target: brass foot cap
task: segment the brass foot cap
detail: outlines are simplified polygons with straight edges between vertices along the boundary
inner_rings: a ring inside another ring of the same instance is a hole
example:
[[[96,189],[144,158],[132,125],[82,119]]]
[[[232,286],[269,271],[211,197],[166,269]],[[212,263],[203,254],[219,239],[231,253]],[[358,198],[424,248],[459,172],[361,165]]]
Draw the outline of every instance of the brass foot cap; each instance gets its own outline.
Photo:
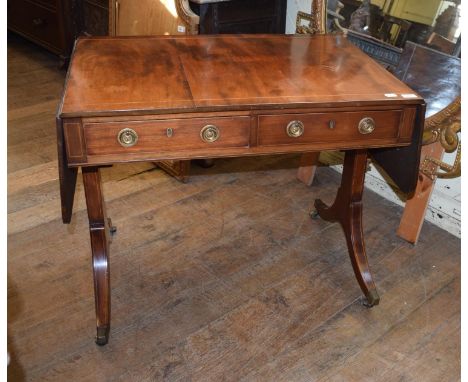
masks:
[[[97,345],[102,346],[106,345],[108,342],[109,332],[109,328],[107,327],[98,327],[97,329],[97,333],[95,341]]]
[[[314,210],[309,213],[310,217],[313,219],[318,219],[319,217],[319,213],[318,211],[314,209]]]
[[[364,299],[363,304],[365,306],[369,308],[379,304],[380,300],[380,298],[376,290],[370,290],[366,296],[366,299]]]

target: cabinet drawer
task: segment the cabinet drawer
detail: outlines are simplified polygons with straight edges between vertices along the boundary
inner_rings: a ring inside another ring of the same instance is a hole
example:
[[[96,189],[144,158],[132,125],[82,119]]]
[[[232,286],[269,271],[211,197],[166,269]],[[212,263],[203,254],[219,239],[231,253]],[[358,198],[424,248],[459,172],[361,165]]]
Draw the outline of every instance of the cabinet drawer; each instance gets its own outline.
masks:
[[[46,46],[59,53],[64,50],[64,42],[61,36],[58,15],[55,10],[49,9],[44,6],[24,0],[8,1],[8,28],[23,34],[40,44]]]
[[[403,113],[402,109],[381,111],[335,112],[298,114],[266,115],[259,116],[258,127],[258,136],[257,145],[262,146],[302,144],[309,144],[325,142],[329,143],[342,142],[362,143],[375,141],[394,142],[399,136],[399,131]],[[371,118],[375,127],[371,133],[361,133],[358,127],[363,118]],[[297,136],[288,136],[288,125],[293,124],[296,120],[302,133],[292,130]]]
[[[219,149],[237,147],[248,147],[250,134],[250,117],[227,117],[157,120],[126,122],[92,123],[84,124],[84,136],[86,144],[86,151],[88,156],[97,155],[111,155],[116,154],[123,155],[128,154],[132,156],[141,153],[152,153],[159,155],[170,152],[202,151],[210,149]],[[121,137],[119,142],[119,134],[128,134],[128,137]],[[125,146],[126,140],[131,141],[129,145]]]

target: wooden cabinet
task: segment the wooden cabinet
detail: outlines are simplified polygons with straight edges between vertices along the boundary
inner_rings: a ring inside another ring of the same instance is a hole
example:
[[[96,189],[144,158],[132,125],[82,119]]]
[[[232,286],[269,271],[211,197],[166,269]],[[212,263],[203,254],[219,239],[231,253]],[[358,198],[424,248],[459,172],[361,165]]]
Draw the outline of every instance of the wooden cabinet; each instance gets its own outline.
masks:
[[[218,34],[241,33],[285,33],[286,10],[287,0],[226,0],[190,0],[190,7],[200,16],[200,23],[199,30],[200,34]]]
[[[17,33],[37,44],[60,56],[64,61],[70,56],[75,39],[81,35],[107,35],[109,14],[108,7],[108,0],[8,0],[7,5],[8,29]]]
[[[70,54],[73,44],[74,38],[79,28],[72,16],[76,10],[76,5],[74,1],[68,0],[8,0],[7,5],[7,25],[8,29],[13,31],[57,54],[65,58]]]

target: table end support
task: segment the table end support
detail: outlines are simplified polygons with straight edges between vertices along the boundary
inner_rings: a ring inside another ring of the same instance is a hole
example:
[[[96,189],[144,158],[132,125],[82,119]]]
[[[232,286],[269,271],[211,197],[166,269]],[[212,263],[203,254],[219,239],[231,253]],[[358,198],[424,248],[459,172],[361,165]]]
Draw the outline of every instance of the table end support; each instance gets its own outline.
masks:
[[[92,254],[92,261],[94,281],[95,304],[96,316],[96,343],[101,346],[107,344],[109,336],[111,311],[110,308],[110,280],[109,257],[110,220],[107,219],[105,211],[101,186],[101,179],[98,167],[82,167],[83,179],[88,215]]]
[[[378,294],[376,289],[372,290],[370,290],[368,294],[363,298],[363,305],[368,308],[372,308],[373,306],[378,305],[380,301],[380,297]]]
[[[95,341],[97,345],[102,346],[106,345],[108,342],[109,337],[109,333],[110,327],[108,326],[103,326],[99,327],[99,325],[97,328],[97,332]]]
[[[367,167],[367,150],[354,150],[346,152],[345,156],[343,172],[341,184],[334,202],[331,206],[328,206],[318,198],[314,204],[316,212],[322,219],[332,222],[339,222],[343,229],[346,239],[349,254],[356,278],[366,299],[365,306],[370,307],[378,305],[380,298],[377,292],[376,287],[371,274],[365,249],[362,224],[362,195],[364,187],[365,172]]]

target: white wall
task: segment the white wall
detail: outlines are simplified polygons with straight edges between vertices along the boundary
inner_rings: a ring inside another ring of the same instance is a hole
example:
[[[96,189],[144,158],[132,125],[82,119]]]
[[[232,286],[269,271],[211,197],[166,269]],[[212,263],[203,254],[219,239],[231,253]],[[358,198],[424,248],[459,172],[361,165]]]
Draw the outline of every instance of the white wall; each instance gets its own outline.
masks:
[[[428,208],[425,219],[456,236],[461,238],[461,177],[453,179],[437,179],[435,187]],[[385,198],[398,204],[404,206],[404,197],[399,195],[388,183],[376,169],[372,167],[372,170],[366,174],[366,187],[378,193]],[[456,153],[447,154],[443,157],[445,162],[452,164]]]
[[[288,0],[287,3],[286,29],[286,34],[291,34],[295,33],[296,25],[296,21],[297,11],[301,11],[309,13],[311,12],[311,0]]]
[[[461,233],[461,185],[460,178],[446,180],[438,179],[434,190],[426,216],[426,220],[433,223],[456,236],[460,237]],[[387,199],[392,201],[400,205],[405,205],[401,199],[382,177],[374,167],[366,176],[366,186],[370,189],[380,194]],[[299,10],[309,13],[311,12],[311,0],[288,0],[287,8],[286,29],[286,33],[291,34],[295,33],[296,15]],[[448,163],[453,163],[455,153],[444,155],[444,160]],[[340,171],[339,166],[335,168]]]

